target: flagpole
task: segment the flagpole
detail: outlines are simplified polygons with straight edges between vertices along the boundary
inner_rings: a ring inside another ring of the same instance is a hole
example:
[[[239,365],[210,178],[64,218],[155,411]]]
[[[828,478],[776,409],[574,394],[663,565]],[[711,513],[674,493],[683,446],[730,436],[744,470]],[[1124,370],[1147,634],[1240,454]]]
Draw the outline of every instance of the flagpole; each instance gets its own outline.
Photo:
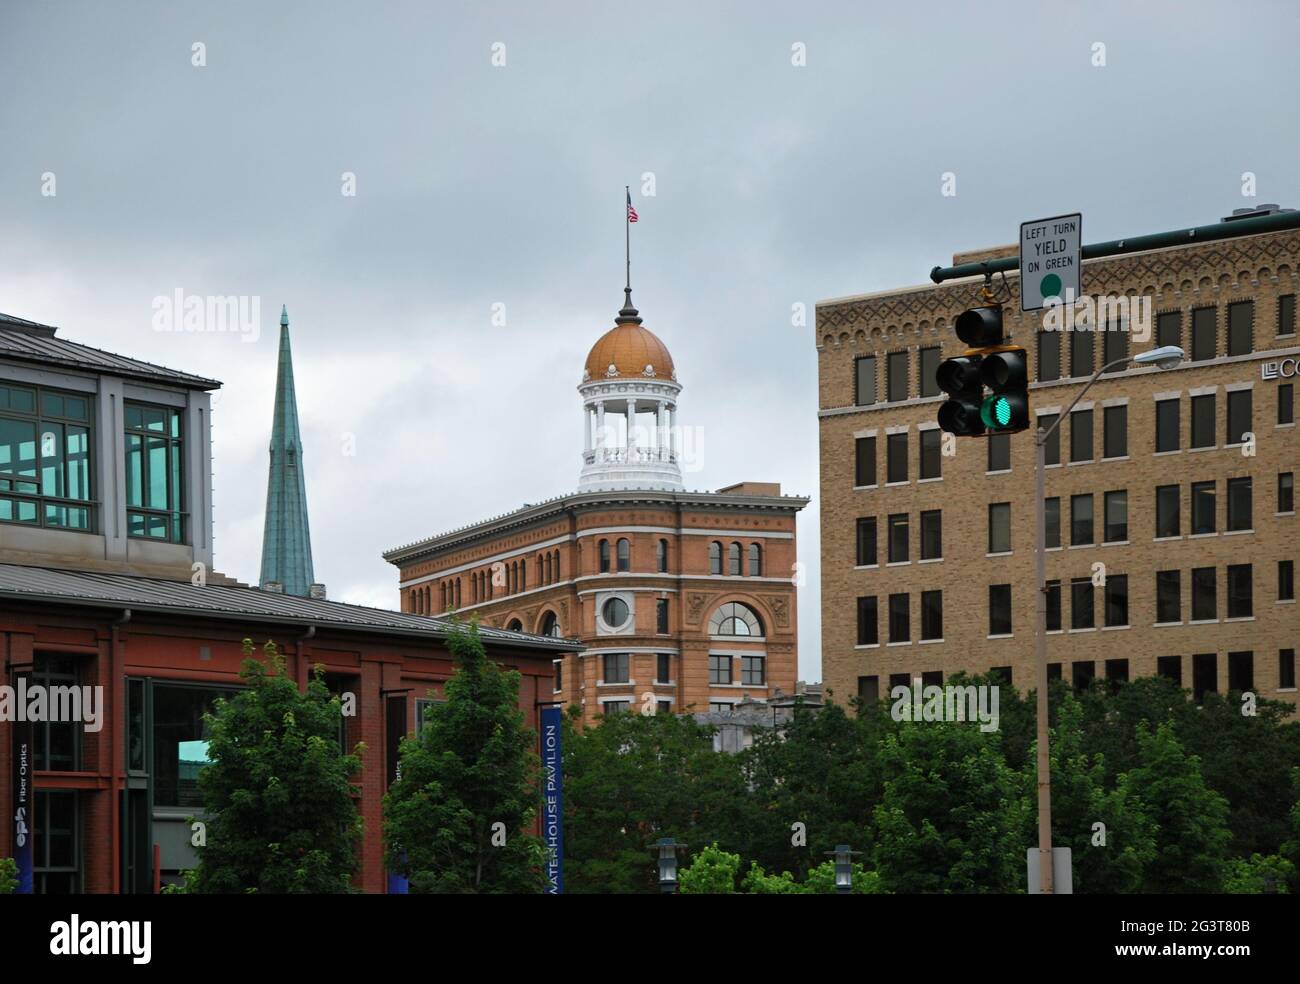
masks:
[[[629,208],[625,207],[625,234],[626,280],[626,287],[630,292],[630,212]],[[625,186],[626,200],[630,204],[630,186]]]

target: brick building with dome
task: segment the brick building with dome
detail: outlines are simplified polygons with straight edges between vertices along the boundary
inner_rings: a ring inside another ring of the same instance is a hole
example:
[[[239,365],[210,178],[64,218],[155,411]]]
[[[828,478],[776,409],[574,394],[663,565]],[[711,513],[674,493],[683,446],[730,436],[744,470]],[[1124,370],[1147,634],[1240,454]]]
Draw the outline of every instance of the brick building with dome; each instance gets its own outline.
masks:
[[[597,339],[586,359],[578,388],[585,418],[578,491],[385,552],[384,558],[398,568],[402,610],[411,613],[476,615],[482,624],[580,640],[585,650],[555,659],[551,701],[581,707],[584,722],[618,711],[724,713],[747,697],[760,699],[793,693],[797,677],[796,515],[810,500],[781,493],[779,483],[744,482],[711,492],[687,492],[682,485],[682,433],[676,405],[683,388],[667,346],[644,326],[628,289],[613,328]]]

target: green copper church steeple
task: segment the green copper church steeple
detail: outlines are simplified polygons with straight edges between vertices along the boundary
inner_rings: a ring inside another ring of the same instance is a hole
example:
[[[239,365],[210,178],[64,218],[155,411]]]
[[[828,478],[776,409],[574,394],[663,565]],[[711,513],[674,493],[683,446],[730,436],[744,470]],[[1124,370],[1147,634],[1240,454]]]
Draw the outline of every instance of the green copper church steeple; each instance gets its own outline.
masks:
[[[300,434],[290,346],[289,323],[286,306],[282,308],[278,362],[262,555],[261,585],[279,581],[285,594],[308,597],[314,577]]]

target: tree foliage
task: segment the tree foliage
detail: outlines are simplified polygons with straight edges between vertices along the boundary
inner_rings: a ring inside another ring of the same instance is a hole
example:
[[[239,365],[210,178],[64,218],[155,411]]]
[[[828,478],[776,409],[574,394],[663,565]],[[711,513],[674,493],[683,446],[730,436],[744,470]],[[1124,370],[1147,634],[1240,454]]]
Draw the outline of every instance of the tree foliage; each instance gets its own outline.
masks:
[[[304,692],[286,675],[284,659],[272,641],[263,646],[263,660],[253,658],[253,641],[245,639],[241,677],[248,688],[232,697],[217,700],[212,712],[204,716],[209,728],[209,764],[199,772],[198,783],[207,813],[205,843],[196,845],[200,864],[187,876],[187,891],[202,893],[347,893],[357,865],[356,849],[363,825],[355,806],[350,778],[361,768],[359,754],[345,754],[338,741],[341,718],[340,700],[330,694],[318,669]]]
[[[406,876],[414,893],[495,893],[540,891],[544,883],[544,848],[532,831],[539,769],[535,734],[528,729],[518,703],[520,673],[501,669],[488,658],[475,622],[455,628],[448,640],[457,668],[444,689],[445,701],[434,704],[422,734],[404,739],[400,746],[400,776],[384,798],[386,861],[389,870]]]

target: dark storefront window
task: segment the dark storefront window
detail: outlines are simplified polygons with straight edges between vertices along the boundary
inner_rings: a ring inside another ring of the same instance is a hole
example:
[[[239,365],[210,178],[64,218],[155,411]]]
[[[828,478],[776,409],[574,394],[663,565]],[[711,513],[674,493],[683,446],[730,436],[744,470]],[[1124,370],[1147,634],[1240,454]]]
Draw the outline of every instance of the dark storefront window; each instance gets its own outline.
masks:
[[[80,767],[84,722],[68,719],[66,714],[61,712],[61,720],[36,722],[32,726],[34,734],[33,748],[35,769],[41,771],[77,771]],[[47,694],[59,693],[52,688],[70,688],[78,686],[78,657],[65,655],[38,655],[34,659],[34,670],[28,682],[46,688]],[[76,706],[80,706],[80,694],[75,693]],[[98,708],[102,715],[107,708]]]
[[[211,710],[216,698],[232,696],[234,690],[156,683],[153,688],[153,765],[154,805],[165,807],[202,808],[202,802],[197,781],[199,771],[207,762],[208,730],[202,719],[204,713]]]
[[[39,894],[69,894],[82,892],[82,858],[80,805],[79,794],[74,791],[38,791],[35,797],[35,812],[32,843],[33,855],[34,891]]]

